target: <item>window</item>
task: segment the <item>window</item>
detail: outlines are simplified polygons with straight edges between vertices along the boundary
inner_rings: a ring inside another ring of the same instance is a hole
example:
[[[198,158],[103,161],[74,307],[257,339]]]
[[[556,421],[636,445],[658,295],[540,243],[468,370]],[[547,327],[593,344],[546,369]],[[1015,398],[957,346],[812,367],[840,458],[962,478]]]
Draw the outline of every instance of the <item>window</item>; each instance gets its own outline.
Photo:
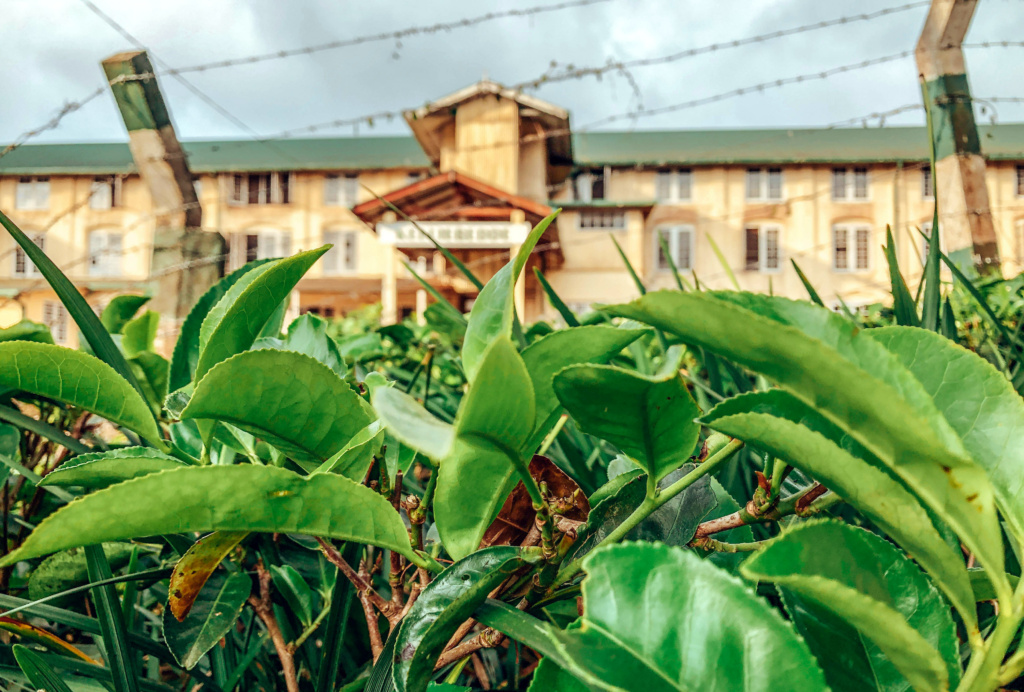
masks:
[[[656,172],[655,197],[657,201],[665,203],[682,202],[689,202],[692,198],[692,171],[688,169],[669,169]]]
[[[357,267],[357,251],[358,231],[338,231],[325,231],[323,237],[324,243],[329,243],[334,245],[323,257],[324,275],[333,275],[356,272]]]
[[[745,270],[749,271],[772,272],[778,272],[781,268],[781,230],[779,226],[765,224],[759,225],[753,224],[745,227]]]
[[[14,256],[14,266],[13,273],[15,277],[34,277],[41,276],[41,273],[19,244],[15,247]],[[41,233],[28,233],[29,238],[41,249],[45,249],[45,235]]]
[[[50,186],[50,177],[20,177],[17,185],[15,207],[21,210],[44,210],[49,208]]]
[[[328,206],[335,206],[350,207],[355,206],[358,200],[359,183],[357,174],[338,175],[330,174],[324,178],[324,204]]]
[[[275,229],[268,229],[248,233],[232,234],[227,237],[228,268],[232,270],[239,268],[245,264],[256,260],[283,257],[291,254],[291,242],[290,235],[287,231]]]
[[[58,301],[45,301],[43,307],[43,323],[49,328],[56,343],[61,344],[66,343],[68,334],[68,312],[62,303]]]
[[[782,168],[753,168],[746,171],[746,200],[755,201],[781,200],[783,196],[782,191]]]
[[[1024,197],[1024,166],[1018,165],[1016,168],[1016,183],[1017,196],[1021,196]]]
[[[605,199],[605,172],[600,169],[582,172],[577,175],[574,181],[575,187],[575,196],[577,201],[587,202]]]
[[[425,178],[425,173],[422,171],[412,171],[407,174],[406,185],[410,185],[415,183]]]
[[[98,230],[89,233],[89,276],[120,276],[122,272],[122,258],[123,254],[122,239],[122,233],[117,231]]]
[[[925,166],[922,170],[922,198],[926,200],[930,200],[934,199],[934,179],[932,174],[932,170],[930,166]],[[1020,176],[1018,168],[1018,185],[1019,187]]]
[[[833,227],[833,270],[840,272],[857,271],[870,269],[870,254],[871,232],[870,228],[866,226],[842,224]]]
[[[691,270],[693,266],[693,254],[694,230],[692,226],[675,226],[661,229],[658,232],[664,239],[670,253],[671,258],[678,270]],[[671,271],[671,266],[664,252],[663,244],[657,238],[657,268],[661,271]]]
[[[122,182],[123,178],[120,176],[112,176],[110,177],[97,177],[93,179],[89,203],[90,208],[98,210],[104,210],[122,206]]]
[[[832,172],[832,196],[834,200],[864,200],[868,198],[868,168],[835,168]]]
[[[288,204],[290,200],[290,190],[291,172],[274,172],[270,173],[242,174],[233,174],[230,203],[237,206],[275,204]]]
[[[620,210],[610,210],[590,209],[588,210],[580,210],[579,215],[579,228],[585,230],[624,230],[626,226],[625,223],[625,212]]]

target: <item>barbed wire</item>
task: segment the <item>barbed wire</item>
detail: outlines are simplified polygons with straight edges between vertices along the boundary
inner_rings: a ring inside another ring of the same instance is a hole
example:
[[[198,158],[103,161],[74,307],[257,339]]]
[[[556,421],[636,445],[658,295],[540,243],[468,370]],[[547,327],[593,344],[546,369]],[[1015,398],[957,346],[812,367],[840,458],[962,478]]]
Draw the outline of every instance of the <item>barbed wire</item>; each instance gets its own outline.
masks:
[[[505,10],[452,21],[412,27],[393,31],[388,31],[297,48],[257,54],[248,56],[168,69],[162,72],[170,75],[199,72],[289,58],[369,43],[393,40],[400,43],[402,39],[419,35],[429,35],[472,27],[488,22],[506,18],[530,17],[539,14],[609,2],[613,0],[573,0],[571,1],[520,9]]]

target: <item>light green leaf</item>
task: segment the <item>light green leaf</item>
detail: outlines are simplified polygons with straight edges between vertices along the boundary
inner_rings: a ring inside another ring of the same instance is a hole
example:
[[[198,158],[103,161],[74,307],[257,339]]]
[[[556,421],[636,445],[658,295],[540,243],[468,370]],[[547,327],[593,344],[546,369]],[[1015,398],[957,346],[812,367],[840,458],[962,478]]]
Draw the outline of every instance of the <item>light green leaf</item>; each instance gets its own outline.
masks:
[[[320,248],[295,255],[260,267],[245,275],[232,287],[205,319],[200,333],[201,349],[195,373],[197,383],[216,364],[251,347],[263,327],[313,263],[328,250],[329,245]],[[233,293],[240,284],[245,286],[235,297]],[[208,333],[209,337],[203,340],[203,333]],[[221,314],[222,305],[226,306]]]
[[[169,610],[178,621],[184,620],[207,581],[224,559],[249,533],[245,531],[236,532],[228,531],[217,531],[200,538],[182,555],[175,565],[168,583],[168,600]]]
[[[711,428],[746,441],[786,461],[823,483],[875,522],[925,568],[949,598],[974,634],[977,627],[973,595],[962,557],[954,552],[939,534],[924,508],[898,481],[864,461],[850,454],[822,435],[797,422],[765,413],[742,413],[734,399],[727,408],[715,409],[702,421]],[[799,411],[800,402],[794,401],[789,415],[799,421],[812,421],[817,414],[809,408]],[[740,398],[752,408],[758,404],[759,395],[750,394]]]
[[[231,630],[241,613],[252,587],[251,578],[242,572],[229,575],[215,575],[204,586],[190,613],[180,623],[167,608],[163,616],[163,629],[165,641],[177,661],[183,668],[190,670]]]
[[[187,532],[246,531],[269,533],[293,533],[355,541],[393,550],[415,559],[404,524],[387,500],[372,490],[333,473],[305,477],[278,467],[228,466],[188,467],[151,474],[103,489],[69,503],[39,524],[19,549],[6,556],[0,566],[78,546],[148,536]]]
[[[199,383],[188,405],[181,414],[182,419],[206,419],[227,422],[266,440],[297,460],[321,464],[341,449],[370,422],[359,396],[331,369],[309,356],[285,351],[261,350],[241,353],[217,364]]]
[[[371,392],[371,402],[382,422],[391,434],[403,444],[423,454],[435,462],[439,462],[450,454],[454,438],[454,430],[452,425],[436,418],[430,413],[413,397],[388,384],[373,385],[369,375],[366,382]]]
[[[280,350],[296,352],[311,356],[328,367],[341,377],[345,376],[347,369],[337,344],[327,333],[327,322],[321,318],[311,313],[305,313],[290,323],[288,330],[288,334],[280,344]]]
[[[178,390],[191,382],[198,362],[200,347],[200,332],[202,324],[210,311],[236,282],[255,268],[273,260],[267,259],[249,263],[223,278],[204,293],[192,308],[183,324],[172,356],[169,388],[172,392]]]
[[[84,409],[135,432],[159,447],[166,448],[147,405],[138,392],[111,367],[93,356],[67,348],[40,343],[19,341],[0,343],[0,386],[43,396]]]
[[[13,341],[30,341],[49,344],[54,343],[50,329],[45,325],[27,320],[23,320],[13,325],[0,330],[0,342]]]
[[[587,692],[589,688],[573,676],[561,668],[549,658],[543,657],[537,666],[534,672],[532,680],[527,692]]]
[[[960,439],[938,411],[927,392],[895,356],[844,318],[812,304],[743,293],[681,293],[657,292],[628,304],[606,308],[606,312],[643,321],[681,336],[685,342],[707,348],[768,377],[838,425],[896,473],[943,520],[951,526],[985,566],[997,573],[1003,573],[1003,549],[992,489],[984,471],[969,458]]]
[[[873,669],[884,669],[886,661],[896,667],[918,692],[948,689],[960,678],[958,646],[954,624],[944,600],[916,565],[886,541],[865,530],[834,521],[806,523],[790,530],[744,562],[740,569],[749,579],[774,583],[791,590],[840,616],[876,645],[887,661],[868,650]]]
[[[395,648],[394,680],[398,692],[425,692],[433,675],[436,661],[459,626],[467,620],[492,591],[524,565],[520,549],[508,546],[486,548],[457,562],[435,578],[423,591],[404,619]]]
[[[488,601],[477,613],[477,619],[532,647],[593,689],[615,691],[650,690],[756,692],[774,690],[827,691],[823,676],[808,648],[781,615],[753,593],[748,585],[681,548],[645,543],[626,543],[600,548],[583,561],[587,576],[583,583],[584,614],[579,627],[561,630],[498,602]]]
[[[109,303],[105,306],[100,316],[100,321],[110,334],[120,334],[126,325],[151,298],[147,296],[133,295],[118,295],[111,299]]]
[[[521,247],[516,257],[512,259],[490,279],[480,292],[472,308],[461,354],[467,379],[472,382],[481,368],[485,353],[493,341],[500,336],[510,337],[515,314],[514,301],[514,286],[537,242],[551,223],[559,215],[557,210],[537,224]]]
[[[554,424],[561,412],[561,406],[553,387],[553,379],[556,373],[568,366],[583,363],[605,363],[648,330],[624,329],[601,325],[594,325],[556,331],[535,341],[522,351],[521,355],[528,371],[534,389],[536,424],[526,451],[533,452]]]
[[[985,470],[992,482],[996,500],[1006,520],[1020,541],[1024,537],[1024,447],[1019,442],[1024,436],[1024,402],[1008,380],[983,358],[934,332],[900,327],[869,329],[866,333],[898,357],[903,365],[908,368],[932,397],[937,408],[964,442],[976,463]]]
[[[508,337],[498,336],[482,358],[477,376],[462,401],[454,426],[454,440],[448,455],[441,461],[434,504],[435,518],[443,544],[453,559],[460,560],[475,550],[487,528],[493,521],[514,484],[517,470],[521,478],[528,477],[528,463],[532,455],[522,451],[534,428],[534,392],[523,361]]]
[[[373,456],[379,453],[385,438],[384,426],[381,420],[375,420],[370,423],[362,430],[354,435],[342,449],[326,461],[317,469],[315,473],[334,473],[342,475],[358,482],[362,482]]]
[[[168,469],[180,468],[184,465],[181,461],[151,448],[141,447],[130,447],[76,456],[43,478],[38,485],[64,487],[77,486],[89,489],[103,488],[133,478]]]
[[[591,365],[572,366],[558,373],[554,380],[554,389],[561,402],[570,413],[582,431],[612,443],[658,481],[687,461],[693,453],[698,439],[700,426],[694,420],[701,414],[678,372],[682,355],[680,347],[675,346],[670,349],[664,371],[652,377],[646,377],[635,372],[609,366]]]
[[[153,311],[148,311],[126,323],[123,328],[122,347],[127,357],[130,358],[144,352],[153,351],[159,324],[159,314]]]

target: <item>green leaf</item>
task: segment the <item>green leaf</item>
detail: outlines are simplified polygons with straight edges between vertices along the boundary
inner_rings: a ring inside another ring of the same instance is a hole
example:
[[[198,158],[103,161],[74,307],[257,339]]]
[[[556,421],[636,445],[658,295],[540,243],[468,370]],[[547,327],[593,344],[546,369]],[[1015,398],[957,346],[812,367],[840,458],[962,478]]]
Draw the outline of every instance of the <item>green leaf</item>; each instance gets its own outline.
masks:
[[[886,232],[886,243],[884,250],[889,269],[891,288],[893,299],[893,310],[899,325],[920,326],[920,320],[918,316],[916,303],[910,292],[899,268],[895,245],[891,230],[887,225]]]
[[[68,504],[40,523],[19,549],[5,556],[0,566],[86,544],[184,532],[245,531],[272,533],[292,533],[356,541],[385,548],[415,559],[404,524],[387,500],[372,490],[335,474],[318,474],[307,478],[278,467],[236,466],[187,467],[144,476],[100,490]]]
[[[120,602],[114,585],[108,584],[91,589],[96,609],[108,665],[111,670],[114,692],[137,692],[136,661],[133,651],[129,647]],[[90,582],[98,582],[112,578],[112,572],[100,545],[86,545],[84,549]]]
[[[814,287],[794,259],[791,259],[791,263],[795,270],[808,295],[811,302],[824,307],[824,303]]]
[[[576,365],[562,371],[554,378],[554,391],[582,431],[612,443],[650,475],[659,481],[689,459],[693,453],[699,436],[699,425],[693,421],[701,414],[678,372],[683,354],[681,347],[675,346],[670,349],[663,371],[649,378],[636,372],[608,366],[592,365]]]
[[[677,690],[685,692],[791,690],[826,692],[823,676],[809,650],[790,625],[743,582],[681,548],[645,543],[615,544],[594,552],[583,561],[587,576],[582,585],[584,612],[579,627],[562,631],[505,605],[490,600],[477,613],[477,619],[529,645],[595,690]]]
[[[922,280],[924,284],[922,307],[921,327],[934,332],[938,332],[941,300],[941,283],[940,270],[941,264],[940,257],[941,253],[940,244],[940,230],[937,215],[932,224],[928,253],[926,259]]]
[[[148,311],[133,319],[124,325],[123,330],[122,347],[127,357],[130,358],[144,352],[153,351],[159,325],[159,314],[153,311]]]
[[[595,325],[557,331],[539,339],[522,351],[521,355],[530,376],[534,391],[536,423],[533,433],[525,451],[533,453],[561,413],[561,405],[554,391],[553,379],[557,372],[568,366],[583,363],[605,363],[647,331],[639,329],[623,329],[600,325]]]
[[[118,295],[111,299],[109,303],[105,306],[100,316],[100,321],[110,334],[120,334],[126,325],[151,298],[147,296],[133,295]]]
[[[336,569],[335,579],[330,598],[330,609],[324,628],[318,636],[322,642],[322,655],[314,692],[335,692],[342,667],[341,662],[348,651],[344,651],[346,635],[349,624],[351,609],[355,601],[355,588],[347,578],[343,578]],[[342,547],[342,555],[349,564],[358,563],[361,546],[350,543]]]
[[[28,584],[28,595],[31,600],[39,600],[88,583],[88,568],[84,551],[79,548],[57,553],[43,560],[30,574]],[[133,545],[122,543],[105,543],[103,547],[104,554],[113,569],[119,569],[128,563],[133,549]]]
[[[742,564],[741,571],[749,579],[774,583],[791,590],[840,616],[874,644],[916,690],[923,692],[954,687],[960,675],[958,645],[954,624],[943,599],[916,565],[886,541],[865,530],[834,521],[805,523],[788,531]],[[885,662],[868,650],[877,677]]]
[[[313,622],[314,595],[309,586],[295,568],[289,565],[272,565],[271,570],[274,586],[283,596],[288,603],[294,615],[307,627]]]
[[[321,318],[311,313],[307,313],[292,321],[288,328],[288,333],[281,345],[281,350],[301,353],[312,357],[328,367],[341,377],[345,376],[347,369],[337,344],[327,333],[327,322]]]
[[[469,618],[490,592],[515,573],[524,563],[519,548],[504,546],[484,549],[456,562],[435,578],[422,592],[404,619],[395,648],[394,680],[398,692],[425,692],[433,675],[436,661],[459,626]]]
[[[252,585],[251,578],[242,572],[229,575],[216,574],[205,584],[189,614],[181,623],[166,609],[163,616],[163,631],[165,640],[176,660],[184,669],[189,670],[196,666],[205,654],[219,642],[235,625],[250,594]]]
[[[532,455],[522,451],[534,428],[534,394],[526,366],[507,336],[499,336],[492,343],[481,360],[477,375],[463,399],[454,424],[454,439],[448,455],[441,461],[434,504],[434,514],[443,545],[455,561],[465,557],[476,549],[487,528],[493,521],[514,484],[516,471],[522,479],[530,477],[527,465]]]
[[[732,514],[740,510],[740,505],[716,478],[710,477],[709,484],[718,505],[701,520],[709,521]],[[731,553],[719,551],[713,551],[704,557],[717,566],[727,570],[731,573],[735,573],[741,563],[747,556],[742,553]],[[755,540],[751,527],[747,524],[714,535],[714,539],[728,543],[749,543]]]
[[[532,680],[527,692],[587,692],[589,688],[573,676],[561,668],[549,658],[545,657],[540,660],[534,672]]]
[[[737,290],[741,290],[740,285],[730,265],[714,240],[711,234],[707,234],[706,237],[721,266],[728,277],[732,286]]]
[[[257,268],[258,273],[232,301],[234,285],[204,320],[200,337],[202,343],[202,333],[208,331],[209,335],[201,349],[196,368],[195,379],[198,383],[214,365],[250,348],[264,326],[313,263],[328,250],[328,245],[320,248],[295,255]],[[218,312],[222,304],[226,304],[223,314]],[[248,274],[241,278],[244,282]]]
[[[0,386],[46,397],[84,409],[135,432],[162,448],[166,448],[148,406],[137,391],[110,366],[96,358],[79,351],[52,345],[29,342],[0,342]]]
[[[360,397],[331,369],[309,356],[285,351],[260,350],[241,353],[216,364],[199,383],[191,399],[181,415],[181,419],[206,419],[230,423],[267,441],[297,460],[321,464],[341,449],[370,422]]]
[[[249,533],[245,531],[216,531],[199,539],[178,560],[171,574],[168,586],[168,609],[178,621],[184,620],[204,586],[224,559]]]
[[[40,343],[52,344],[54,343],[50,329],[45,325],[27,320],[23,320],[7,328],[0,329],[0,342],[13,341],[32,341]]]
[[[815,305],[749,294],[658,292],[631,304],[605,308],[608,313],[638,319],[679,335],[683,340],[709,349],[770,378],[841,427],[891,469],[941,518],[952,527],[985,566],[1003,573],[1002,539],[995,512],[993,492],[984,471],[969,458],[960,439],[937,410],[929,394],[893,354],[845,319]]]
[[[62,679],[44,659],[25,646],[21,645],[13,645],[14,658],[36,692],[72,692]]]
[[[371,373],[365,381],[371,392],[371,403],[388,431],[403,444],[423,454],[435,462],[439,462],[450,454],[454,439],[454,429],[452,425],[436,418],[423,407],[414,397],[399,390],[389,383],[384,383],[380,375],[381,384],[375,384],[375,374]]]
[[[112,368],[134,388],[138,391],[138,385],[124,357],[99,319],[77,288],[30,238],[15,225],[7,216],[0,212],[0,225],[4,226],[50,285],[77,325],[96,356]]]
[[[776,394],[773,413],[744,413],[766,403],[766,396],[749,394],[715,408],[702,421],[711,428],[746,441],[798,468],[823,483],[871,519],[895,540],[927,570],[944,591],[971,629],[977,627],[973,596],[962,557],[953,551],[942,538],[923,507],[897,480],[840,447],[820,433],[812,430],[819,414],[794,399],[786,407]]]
[[[544,275],[538,267],[534,267],[534,272],[537,279],[551,304],[561,316],[567,327],[579,327],[580,323],[575,315],[571,310],[557,294]]]
[[[103,488],[130,479],[168,469],[180,468],[185,465],[179,460],[150,448],[142,447],[130,447],[76,456],[43,478],[38,485],[64,487],[76,486],[91,489]]]
[[[511,336],[515,310],[514,305],[514,286],[537,242],[558,214],[557,209],[533,229],[521,247],[517,256],[511,260],[491,278],[480,292],[470,312],[468,326],[462,350],[463,365],[468,380],[472,383],[480,369],[486,352],[493,341],[500,336]]]
[[[358,482],[362,482],[366,474],[374,455],[379,453],[386,437],[382,420],[375,420],[370,423],[362,430],[354,435],[344,447],[316,469],[316,473],[334,473],[342,475]]]
[[[1019,540],[1024,537],[1024,448],[1017,442],[1024,434],[1024,402],[1008,380],[983,358],[934,332],[900,327],[869,329],[866,333],[898,357],[900,361],[917,379],[932,397],[936,406],[957,434],[961,437],[976,463],[985,470],[992,483],[996,500],[1004,517]]]
[[[224,277],[204,293],[192,308],[183,324],[172,355],[169,387],[171,391],[176,391],[191,382],[198,362],[200,347],[200,332],[202,324],[209,312],[239,279],[257,267],[272,261],[267,259],[248,263],[239,269]]]
[[[167,392],[169,373],[169,362],[160,355],[152,351],[142,351],[131,357],[129,363],[136,375],[144,396],[150,403],[154,412],[159,413],[167,396]]]

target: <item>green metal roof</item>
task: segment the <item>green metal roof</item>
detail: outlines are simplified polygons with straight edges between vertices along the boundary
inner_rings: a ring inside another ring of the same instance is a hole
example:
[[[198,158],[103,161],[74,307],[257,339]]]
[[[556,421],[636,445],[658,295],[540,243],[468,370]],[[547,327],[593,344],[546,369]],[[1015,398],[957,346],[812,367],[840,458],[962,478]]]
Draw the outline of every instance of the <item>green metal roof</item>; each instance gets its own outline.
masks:
[[[575,165],[656,165],[679,164],[693,165],[731,163],[735,164],[842,163],[927,160],[930,155],[925,127],[878,127],[872,128],[788,129],[747,130],[739,129],[578,133],[574,136]],[[1024,122],[980,127],[982,152],[991,160],[1024,160]]]
[[[573,145],[576,166],[620,165],[671,165],[831,163],[858,163],[927,160],[928,152],[927,136],[924,127],[888,127],[880,128],[788,129],[751,130],[737,129],[576,133]],[[431,164],[413,137],[352,137],[266,140],[197,140],[183,142],[192,170],[197,173],[229,171],[424,168]],[[23,145],[0,159],[0,174],[105,174],[134,172],[134,166],[127,143],[81,143],[67,144]],[[991,160],[1024,160],[1024,122],[980,127],[982,151]]]

